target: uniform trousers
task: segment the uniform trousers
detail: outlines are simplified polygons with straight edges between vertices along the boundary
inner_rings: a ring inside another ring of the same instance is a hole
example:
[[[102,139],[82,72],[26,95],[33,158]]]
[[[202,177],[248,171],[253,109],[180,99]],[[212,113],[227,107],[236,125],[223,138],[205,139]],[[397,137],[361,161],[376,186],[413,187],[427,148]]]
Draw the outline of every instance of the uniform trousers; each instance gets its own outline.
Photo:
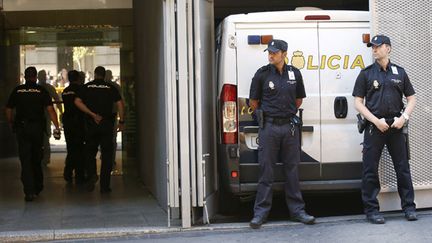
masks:
[[[101,189],[110,189],[110,177],[112,169],[113,163],[113,147],[114,149],[113,140],[113,128],[114,124],[113,120],[104,119],[98,125],[92,121],[87,121],[86,124],[85,145],[86,163],[87,163],[86,167],[87,175],[91,178],[97,176],[96,156],[99,145],[101,148],[101,160],[100,185]]]
[[[64,117],[63,120],[64,129],[64,133],[66,141],[67,153],[65,164],[64,174],[71,176],[73,171],[75,171],[75,179],[79,182],[84,182],[84,170],[85,172],[84,163],[85,157],[83,152],[85,148],[84,145],[84,123],[83,118],[75,117],[70,118]]]
[[[270,211],[272,203],[272,196],[273,192],[272,187],[274,180],[274,175],[273,170],[277,162],[283,163],[286,180],[284,187],[285,193],[285,200],[291,216],[295,215],[304,210],[305,205],[302,196],[299,185],[298,166],[300,159],[299,127],[289,123],[281,125],[266,121],[263,128],[259,128],[259,136],[258,161],[260,165],[260,177],[258,183],[257,192],[254,209],[254,215],[266,218]]]
[[[43,151],[42,164],[46,166],[47,165],[50,163],[51,153],[50,140],[51,134],[52,136],[51,127],[51,121],[49,116],[47,112],[45,112],[46,120],[46,126],[45,131],[43,135]]]
[[[379,203],[377,199],[377,196],[380,190],[380,186],[378,170],[380,158],[385,144],[393,161],[393,165],[396,172],[398,192],[401,199],[401,208],[405,211],[415,210],[414,193],[411,177],[410,168],[407,155],[406,139],[406,135],[402,133],[402,129],[397,129],[391,128],[387,131],[383,133],[373,125],[369,125],[365,130],[363,148],[363,166],[362,189],[362,199],[363,201],[365,214],[369,215],[378,213],[379,209]]]
[[[43,155],[43,140],[44,132],[45,128],[43,122],[25,122],[19,123],[16,127],[16,132],[18,144],[19,155],[21,166],[21,180],[23,184],[24,189],[24,193],[27,195],[39,194],[43,187],[43,174],[42,167],[41,163]]]

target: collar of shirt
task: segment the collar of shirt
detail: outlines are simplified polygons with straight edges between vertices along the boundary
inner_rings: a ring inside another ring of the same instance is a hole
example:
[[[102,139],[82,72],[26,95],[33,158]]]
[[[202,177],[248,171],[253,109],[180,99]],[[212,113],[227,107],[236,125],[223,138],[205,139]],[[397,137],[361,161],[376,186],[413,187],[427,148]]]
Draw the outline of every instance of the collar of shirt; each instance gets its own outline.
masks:
[[[39,85],[35,82],[31,81],[26,81],[25,84],[26,86],[35,87]]]
[[[272,73],[281,75],[277,70],[276,66],[272,64],[271,63],[270,68]],[[287,66],[288,65],[284,64],[282,74],[284,74],[286,72]]]
[[[107,83],[103,80],[105,79],[94,79],[94,82],[101,83]]]
[[[392,65],[390,59],[389,62],[388,62],[386,70],[383,69],[380,64],[376,61],[375,61],[374,65],[377,70],[385,72],[389,71],[389,70],[391,66]]]

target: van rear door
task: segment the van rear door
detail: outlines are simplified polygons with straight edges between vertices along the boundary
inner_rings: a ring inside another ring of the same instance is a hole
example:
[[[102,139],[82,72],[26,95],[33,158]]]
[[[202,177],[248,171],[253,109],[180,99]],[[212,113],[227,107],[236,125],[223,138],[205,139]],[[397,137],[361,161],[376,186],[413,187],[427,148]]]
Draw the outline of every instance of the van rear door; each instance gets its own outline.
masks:
[[[326,166],[325,163],[338,164],[340,166],[332,166],[339,171],[345,171],[345,175],[352,174],[351,176],[361,173],[361,163],[344,163],[348,166],[357,168],[346,168],[347,170],[343,170],[340,163],[347,162],[361,162],[361,149],[362,136],[358,133],[356,125],[356,112],[352,95],[352,90],[358,74],[362,68],[371,64],[372,60],[371,56],[371,52],[362,41],[362,35],[369,32],[369,22],[319,22],[319,50],[321,58],[320,62],[321,92],[321,151],[323,167],[323,178],[326,174],[331,173],[331,166]],[[358,171],[353,174],[348,171],[353,170]]]
[[[257,136],[258,128],[251,116],[251,111],[247,104],[251,80],[258,68],[268,64],[267,53],[262,52],[266,48],[266,44],[248,44],[248,36],[254,36],[273,35],[273,39],[282,39],[288,42],[288,62],[301,70],[303,76],[307,97],[303,102],[303,118],[304,126],[308,128],[308,132],[303,131],[302,154],[302,163],[306,164],[309,162],[316,164],[321,160],[320,142],[320,94],[319,71],[316,67],[318,62],[318,37],[317,22],[313,23],[236,23],[236,34],[237,56],[237,75],[239,115],[240,169],[240,177],[241,183],[250,182],[256,182],[259,168],[255,166],[257,162],[257,149],[258,145]],[[319,177],[319,168],[315,166],[318,170],[300,170],[300,178],[303,180]],[[275,170],[275,181],[284,179],[283,170]]]

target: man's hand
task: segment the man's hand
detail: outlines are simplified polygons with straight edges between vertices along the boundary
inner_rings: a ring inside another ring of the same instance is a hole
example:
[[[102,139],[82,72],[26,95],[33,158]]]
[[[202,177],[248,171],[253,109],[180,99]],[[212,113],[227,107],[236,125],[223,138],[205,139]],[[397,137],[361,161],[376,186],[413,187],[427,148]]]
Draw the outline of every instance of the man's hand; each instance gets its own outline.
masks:
[[[93,113],[92,112],[92,117],[95,122],[95,123],[99,125],[103,118],[101,118],[103,117],[97,114]]]
[[[118,123],[117,128],[117,132],[122,132],[124,129],[124,123]]]
[[[400,129],[404,126],[405,122],[405,118],[402,116],[398,117],[394,117],[394,121],[392,125],[390,126],[393,128]]]
[[[53,136],[56,140],[60,140],[61,136],[61,132],[59,128],[55,128],[53,131]]]
[[[377,121],[374,125],[382,132],[384,133],[385,132],[389,129],[389,125],[386,122],[384,118],[382,118],[378,120]]]

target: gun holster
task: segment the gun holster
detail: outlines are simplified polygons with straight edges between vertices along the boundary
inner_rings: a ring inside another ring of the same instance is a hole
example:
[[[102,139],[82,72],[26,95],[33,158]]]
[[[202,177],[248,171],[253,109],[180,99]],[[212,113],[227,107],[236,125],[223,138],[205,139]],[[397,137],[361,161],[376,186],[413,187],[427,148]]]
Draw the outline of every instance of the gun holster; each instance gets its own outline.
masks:
[[[362,117],[360,113],[358,113],[357,116],[357,127],[360,134],[364,131],[367,125],[367,123],[366,119],[362,118]]]
[[[264,128],[264,115],[263,110],[259,109],[256,109],[255,112],[256,117],[258,125],[259,125],[259,128]]]
[[[300,117],[299,117],[295,115],[290,118],[292,124],[296,126],[300,127],[304,124],[303,123]]]

